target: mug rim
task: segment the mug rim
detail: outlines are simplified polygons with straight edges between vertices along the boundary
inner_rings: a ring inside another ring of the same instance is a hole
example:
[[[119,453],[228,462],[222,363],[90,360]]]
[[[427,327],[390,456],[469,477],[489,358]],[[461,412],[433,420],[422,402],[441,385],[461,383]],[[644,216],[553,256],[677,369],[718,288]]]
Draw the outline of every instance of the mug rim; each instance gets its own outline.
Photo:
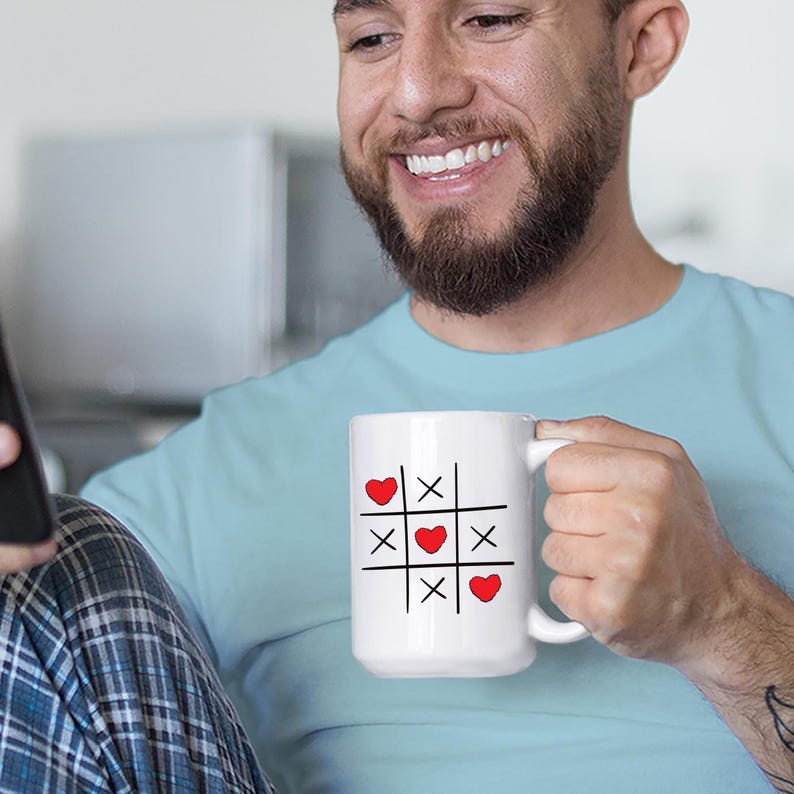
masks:
[[[534,415],[526,412],[518,412],[487,410],[473,409],[475,410],[456,409],[451,410],[409,411],[383,412],[368,413],[355,415],[349,420],[350,425],[359,420],[376,419],[392,419],[410,417],[425,418],[465,416],[513,417],[526,419],[536,424],[538,420]]]

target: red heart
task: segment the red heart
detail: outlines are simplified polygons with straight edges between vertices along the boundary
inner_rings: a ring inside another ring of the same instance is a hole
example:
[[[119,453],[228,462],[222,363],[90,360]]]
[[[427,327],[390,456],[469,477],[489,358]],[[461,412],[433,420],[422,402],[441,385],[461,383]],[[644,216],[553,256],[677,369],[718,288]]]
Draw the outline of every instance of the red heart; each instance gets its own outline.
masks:
[[[441,547],[447,539],[447,532],[443,526],[437,526],[431,530],[428,528],[420,528],[415,534],[417,544],[425,551],[430,554],[436,553]]]
[[[394,496],[397,490],[397,483],[395,478],[389,477],[382,481],[374,479],[368,481],[365,488],[369,497],[379,505],[383,506],[389,503]]]
[[[492,574],[487,579],[479,576],[471,579],[469,585],[472,592],[477,598],[484,602],[490,602],[496,595],[500,589],[502,584],[500,577],[496,574]]]

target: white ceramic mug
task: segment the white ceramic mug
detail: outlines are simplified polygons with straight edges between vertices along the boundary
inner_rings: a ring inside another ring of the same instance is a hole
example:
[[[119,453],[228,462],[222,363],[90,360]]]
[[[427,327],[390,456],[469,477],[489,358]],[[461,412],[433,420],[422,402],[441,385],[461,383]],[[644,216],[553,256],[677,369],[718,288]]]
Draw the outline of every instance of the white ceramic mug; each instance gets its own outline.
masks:
[[[474,411],[451,411],[362,415],[350,422],[352,617],[353,654],[368,671],[382,677],[473,677],[507,675],[527,668],[536,656],[536,642],[569,643],[589,635],[580,623],[554,621],[537,605],[535,475],[551,454],[568,440],[535,440],[535,419],[530,415]]]

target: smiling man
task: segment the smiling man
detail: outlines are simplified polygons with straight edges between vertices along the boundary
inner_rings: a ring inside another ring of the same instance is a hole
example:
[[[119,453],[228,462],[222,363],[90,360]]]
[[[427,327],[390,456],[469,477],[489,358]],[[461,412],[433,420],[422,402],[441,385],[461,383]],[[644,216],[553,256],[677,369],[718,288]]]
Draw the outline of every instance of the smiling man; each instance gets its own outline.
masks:
[[[343,168],[354,195],[373,220],[385,248],[407,285],[431,305],[467,315],[486,315],[513,303],[532,289],[556,277],[586,233],[599,192],[614,171],[622,152],[628,107],[622,94],[612,38],[597,23],[577,61],[565,57],[575,26],[593,22],[583,7],[574,14],[558,5],[488,9],[462,5],[427,4],[419,11],[384,4],[363,8],[346,2],[337,7],[336,18],[343,51],[339,101]],[[422,31],[409,39],[400,34],[404,26]]]
[[[200,635],[263,763],[282,792],[566,792],[741,794],[794,788],[794,604],[784,590],[794,588],[794,374],[789,343],[794,336],[794,299],[665,261],[645,240],[633,219],[628,186],[629,129],[633,103],[663,80],[683,46],[689,20],[680,0],[531,0],[507,3],[464,0],[338,0],[333,13],[340,49],[339,113],[342,165],[353,194],[368,216],[409,293],[361,329],[334,341],[319,356],[208,396],[201,417],[149,452],[98,475],[84,493],[132,530],[150,551]],[[369,675],[354,662],[350,646],[347,431],[356,413],[464,409],[528,412],[558,418],[539,423],[538,436],[576,439],[548,460],[541,601],[586,625],[593,637],[572,647],[544,647],[525,673],[494,679],[382,680]],[[124,529],[89,507],[65,503],[58,557],[42,569],[5,579],[7,660],[0,692],[12,693],[37,659],[41,692],[64,704],[56,683],[73,679],[19,627],[24,605],[57,603],[69,620],[85,620],[81,594],[103,573],[101,590],[138,593],[117,570],[129,552]],[[214,690],[187,629],[165,629],[144,638],[167,658],[187,647],[199,683],[161,663],[180,714],[187,707],[177,693]],[[137,747],[164,733],[147,698],[148,679],[118,680],[116,666],[101,665],[87,674],[126,702],[141,702]],[[204,755],[243,763],[249,753],[219,692],[208,712],[222,715],[201,736],[223,748]],[[134,629],[120,639],[93,595],[90,603],[109,627],[92,645],[107,659],[144,641]],[[0,550],[0,567],[11,572],[39,562],[33,550]],[[2,708],[17,712],[12,750],[24,739],[25,705],[7,693]],[[80,626],[62,643],[76,659],[83,656]],[[64,579],[81,588],[45,590],[46,581]],[[34,646],[20,664],[13,649],[23,641]],[[135,770],[142,761],[135,752],[121,768]],[[191,790],[172,776],[166,790]],[[20,767],[2,763],[0,781]],[[93,713],[103,714],[107,698],[97,697]],[[254,768],[250,791],[265,786]],[[18,771],[10,790],[25,790]]]

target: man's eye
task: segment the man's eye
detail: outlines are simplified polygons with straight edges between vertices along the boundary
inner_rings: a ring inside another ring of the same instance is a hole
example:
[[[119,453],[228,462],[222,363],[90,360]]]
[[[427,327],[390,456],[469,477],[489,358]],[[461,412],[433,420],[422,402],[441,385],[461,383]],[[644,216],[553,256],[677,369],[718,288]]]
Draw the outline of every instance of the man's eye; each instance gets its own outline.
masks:
[[[355,40],[348,46],[348,52],[361,51],[371,51],[385,46],[392,41],[394,37],[387,34],[372,34],[374,35],[365,36]]]
[[[479,15],[470,19],[469,24],[482,29],[503,28],[513,27],[524,21],[528,15],[524,13],[509,15],[495,15],[493,14]]]

